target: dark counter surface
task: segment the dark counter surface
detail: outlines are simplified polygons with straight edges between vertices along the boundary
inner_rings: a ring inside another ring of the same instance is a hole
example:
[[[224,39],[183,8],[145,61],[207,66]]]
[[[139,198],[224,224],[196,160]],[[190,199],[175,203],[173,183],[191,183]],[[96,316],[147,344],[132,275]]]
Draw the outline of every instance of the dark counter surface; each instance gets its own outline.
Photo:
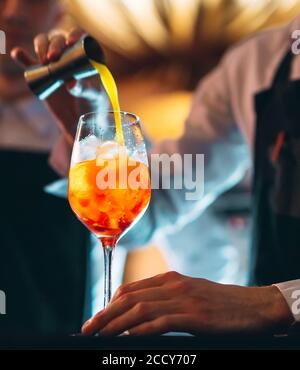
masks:
[[[0,336],[0,349],[51,349],[88,350],[187,350],[210,349],[296,349],[300,350],[300,336],[285,337],[257,336],[230,335],[224,336],[206,336],[198,337],[176,336],[138,337],[132,337],[128,336],[120,337],[107,337],[109,338],[97,337],[69,336],[53,337],[39,337],[21,336],[17,337],[7,336]]]

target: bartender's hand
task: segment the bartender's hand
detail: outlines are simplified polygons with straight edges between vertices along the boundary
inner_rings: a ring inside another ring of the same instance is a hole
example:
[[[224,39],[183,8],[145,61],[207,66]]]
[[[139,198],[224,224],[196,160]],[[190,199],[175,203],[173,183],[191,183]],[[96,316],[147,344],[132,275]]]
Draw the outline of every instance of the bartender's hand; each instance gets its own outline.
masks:
[[[51,37],[47,34],[40,34],[34,38],[34,48],[36,56],[32,57],[27,51],[19,47],[14,48],[11,53],[12,58],[25,69],[33,65],[40,64],[48,64],[57,60],[60,58],[65,49],[71,46],[77,42],[83,34],[83,31],[79,29],[74,29],[68,34],[56,34]],[[56,92],[48,98],[46,102],[48,106],[57,119],[59,127],[66,137],[71,145],[72,145],[80,111],[84,104],[83,99],[79,100],[70,94],[70,90],[75,87],[76,81],[70,81],[67,85],[62,87]]]
[[[207,333],[246,332],[244,333],[267,332],[278,333],[287,328],[292,323],[293,318],[289,308],[279,290],[274,286],[258,288],[250,288],[218,284],[201,279],[186,277],[173,271],[120,287],[113,298],[107,309],[100,312],[83,326],[82,331],[86,336],[98,332],[102,335],[118,335],[127,331],[132,335],[149,335],[160,334],[172,331],[185,332],[193,334]]]

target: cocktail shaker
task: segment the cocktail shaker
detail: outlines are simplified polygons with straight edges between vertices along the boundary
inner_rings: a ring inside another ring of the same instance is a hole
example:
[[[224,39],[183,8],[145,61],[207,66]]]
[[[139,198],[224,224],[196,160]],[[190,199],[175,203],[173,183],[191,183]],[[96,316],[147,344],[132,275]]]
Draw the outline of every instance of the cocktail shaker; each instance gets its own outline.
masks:
[[[58,61],[45,65],[39,65],[31,67],[25,71],[24,76],[32,92],[42,100],[46,99],[67,81],[73,79],[78,80],[86,78],[97,74],[97,72],[90,62],[91,59],[100,63],[104,63],[104,53],[98,42],[90,36],[84,36],[72,47],[66,50]]]

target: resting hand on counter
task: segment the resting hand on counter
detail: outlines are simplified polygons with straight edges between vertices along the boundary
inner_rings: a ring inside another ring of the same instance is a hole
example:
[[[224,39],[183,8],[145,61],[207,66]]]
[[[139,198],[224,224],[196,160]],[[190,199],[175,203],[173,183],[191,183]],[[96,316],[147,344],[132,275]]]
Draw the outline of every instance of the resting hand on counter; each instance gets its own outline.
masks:
[[[106,310],[101,311],[85,324],[82,329],[83,334],[91,335],[98,332],[102,335],[119,335],[127,331],[131,335],[155,335],[170,332],[184,332],[194,334],[213,334],[238,332],[249,333],[259,333],[264,332],[276,334],[287,331],[293,321],[293,315],[282,294],[276,286],[259,287],[244,287],[218,284],[202,279],[187,277],[174,272],[169,272],[151,278],[121,286],[116,293]]]

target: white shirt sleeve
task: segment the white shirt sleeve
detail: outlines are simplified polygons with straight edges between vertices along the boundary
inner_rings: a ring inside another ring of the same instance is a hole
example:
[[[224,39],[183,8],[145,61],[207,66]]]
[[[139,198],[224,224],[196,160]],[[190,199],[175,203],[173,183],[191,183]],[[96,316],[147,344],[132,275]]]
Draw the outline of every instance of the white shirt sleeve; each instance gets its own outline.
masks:
[[[204,154],[204,190],[202,196],[192,200],[187,200],[187,194],[192,192],[184,186],[181,190],[173,189],[153,189],[151,202],[147,211],[143,218],[139,221],[139,225],[127,234],[122,240],[122,244],[128,247],[132,247],[148,243],[156,231],[170,232],[183,226],[194,219],[223,192],[232,187],[240,181],[249,165],[249,155],[247,146],[235,122],[231,107],[231,94],[227,78],[227,68],[224,58],[219,66],[200,83],[195,93],[191,110],[186,122],[185,133],[179,141],[168,141],[154,146],[151,154],[172,154],[176,153],[181,155],[188,154]],[[194,178],[198,178],[197,174],[201,169],[195,165],[194,159],[192,167],[184,166],[184,173],[189,172]],[[157,176],[152,167],[151,177]],[[195,193],[198,189],[192,189]],[[178,176],[175,172],[174,177]]]
[[[295,320],[295,324],[300,324],[300,280],[293,280],[295,281],[283,282],[285,283],[274,284],[281,292],[283,295],[287,303],[290,308],[292,313]]]

